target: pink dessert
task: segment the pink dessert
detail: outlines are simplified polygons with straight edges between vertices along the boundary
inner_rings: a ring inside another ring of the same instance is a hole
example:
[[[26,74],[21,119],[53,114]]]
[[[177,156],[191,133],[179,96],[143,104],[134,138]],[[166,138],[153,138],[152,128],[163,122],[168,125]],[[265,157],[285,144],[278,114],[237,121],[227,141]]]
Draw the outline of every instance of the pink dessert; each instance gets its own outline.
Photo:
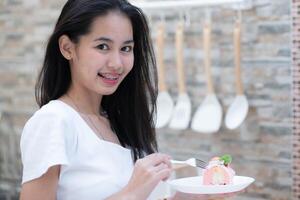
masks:
[[[235,174],[235,171],[230,167],[231,159],[232,161],[231,156],[227,154],[221,157],[216,157],[212,158],[205,170],[204,168],[203,175],[203,184],[206,185],[224,185],[233,184],[233,178]]]

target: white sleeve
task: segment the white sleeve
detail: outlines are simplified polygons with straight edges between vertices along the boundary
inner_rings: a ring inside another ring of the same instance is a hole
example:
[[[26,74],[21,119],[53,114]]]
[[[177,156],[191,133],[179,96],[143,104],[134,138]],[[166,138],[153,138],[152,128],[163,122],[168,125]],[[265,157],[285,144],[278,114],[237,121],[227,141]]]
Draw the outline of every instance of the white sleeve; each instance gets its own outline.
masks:
[[[31,180],[38,178],[44,174],[51,166],[58,165],[68,165],[69,161],[68,157],[70,153],[70,135],[72,135],[68,121],[64,119],[56,113],[44,112],[42,113],[40,109],[26,124],[24,128],[22,133],[20,145],[21,149],[21,154],[23,166],[23,171],[22,184]]]

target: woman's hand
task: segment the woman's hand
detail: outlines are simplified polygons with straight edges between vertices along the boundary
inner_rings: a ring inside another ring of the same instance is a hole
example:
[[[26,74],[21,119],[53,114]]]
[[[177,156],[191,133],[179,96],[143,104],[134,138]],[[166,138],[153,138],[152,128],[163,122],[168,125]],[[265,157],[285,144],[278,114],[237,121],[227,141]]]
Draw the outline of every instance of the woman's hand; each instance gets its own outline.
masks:
[[[171,157],[165,154],[158,153],[154,153],[136,161],[133,172],[132,176],[128,184],[124,189],[128,194],[131,194],[131,198],[133,195],[134,197],[130,199],[136,199],[140,200],[147,199],[147,198],[160,181],[168,179],[172,171],[170,159]]]

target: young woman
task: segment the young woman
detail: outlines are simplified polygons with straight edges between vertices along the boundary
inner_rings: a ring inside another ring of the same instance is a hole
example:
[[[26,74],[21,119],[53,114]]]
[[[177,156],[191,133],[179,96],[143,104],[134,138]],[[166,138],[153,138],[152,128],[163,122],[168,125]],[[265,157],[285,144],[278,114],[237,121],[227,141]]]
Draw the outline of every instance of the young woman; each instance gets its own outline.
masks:
[[[125,0],[69,0],[63,8],[54,30],[48,42],[44,62],[36,86],[36,96],[40,109],[29,119],[24,128],[21,139],[21,148],[23,167],[23,173],[21,195],[21,200],[89,200],[112,199],[140,200],[147,199],[160,181],[166,180],[170,175],[171,171],[170,156],[158,153],[153,122],[157,92],[156,83],[156,67],[147,24],[144,16],[141,10],[131,5]],[[183,198],[179,195],[175,195],[174,199]]]

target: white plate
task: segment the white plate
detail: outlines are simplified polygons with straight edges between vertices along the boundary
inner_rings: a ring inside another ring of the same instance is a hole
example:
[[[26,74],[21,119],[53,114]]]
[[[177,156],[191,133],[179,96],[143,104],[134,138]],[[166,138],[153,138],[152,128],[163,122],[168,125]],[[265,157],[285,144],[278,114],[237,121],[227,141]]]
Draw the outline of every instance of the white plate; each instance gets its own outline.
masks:
[[[256,180],[254,178],[242,176],[234,176],[233,180],[233,184],[229,185],[203,185],[203,180],[202,176],[194,176],[196,177],[191,177],[172,180],[168,182],[172,188],[180,192],[186,193],[199,194],[214,194],[227,193],[236,192],[244,189]]]

